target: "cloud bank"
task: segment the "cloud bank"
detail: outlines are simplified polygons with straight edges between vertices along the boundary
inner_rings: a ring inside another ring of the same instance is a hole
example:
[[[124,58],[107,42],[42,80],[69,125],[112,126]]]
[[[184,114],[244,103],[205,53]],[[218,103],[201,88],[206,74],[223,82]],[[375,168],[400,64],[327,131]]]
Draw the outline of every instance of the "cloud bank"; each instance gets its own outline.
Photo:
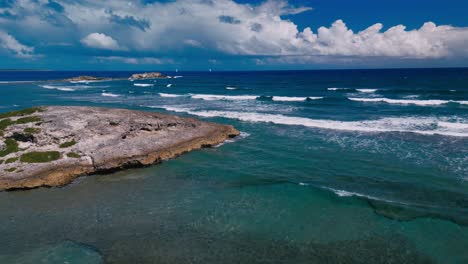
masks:
[[[455,27],[448,25],[437,25],[431,22],[426,22],[418,29],[408,30],[402,24],[383,30],[383,24],[377,23],[364,30],[356,32],[346,26],[344,21],[338,20],[331,25],[321,27],[314,31],[310,26],[301,30],[294,22],[283,17],[310,11],[310,7],[293,6],[284,0],[269,0],[257,5],[241,4],[231,0],[177,0],[169,2],[145,3],[141,1],[117,0],[109,1],[24,0],[14,1],[0,9],[0,27],[9,33],[0,31],[0,45],[19,57],[27,57],[33,53],[33,48],[21,44],[13,37],[11,32],[20,32],[34,39],[42,39],[44,32],[49,32],[53,35],[49,41],[58,42],[71,39],[86,49],[118,51],[117,58],[156,57],[172,52],[183,57],[184,52],[205,54],[209,52],[231,56],[252,56],[264,60],[267,56],[283,63],[295,63],[299,60],[316,63],[344,59],[365,60],[370,58],[381,57],[392,59],[438,59],[468,57],[468,28]],[[144,60],[119,59],[119,61],[133,63]]]

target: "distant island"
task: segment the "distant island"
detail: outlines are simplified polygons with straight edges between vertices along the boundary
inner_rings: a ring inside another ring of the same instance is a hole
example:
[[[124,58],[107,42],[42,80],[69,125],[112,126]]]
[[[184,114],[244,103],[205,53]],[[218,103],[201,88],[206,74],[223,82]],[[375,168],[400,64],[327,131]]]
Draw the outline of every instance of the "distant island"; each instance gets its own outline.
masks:
[[[38,107],[0,114],[0,190],[25,189],[46,186],[61,186],[69,183],[78,176],[96,173],[104,173],[122,169],[154,164],[192,150],[219,144],[229,138],[237,136],[239,132],[232,126],[206,122],[191,118],[186,118],[158,113],[107,108],[85,107],[46,106]]]

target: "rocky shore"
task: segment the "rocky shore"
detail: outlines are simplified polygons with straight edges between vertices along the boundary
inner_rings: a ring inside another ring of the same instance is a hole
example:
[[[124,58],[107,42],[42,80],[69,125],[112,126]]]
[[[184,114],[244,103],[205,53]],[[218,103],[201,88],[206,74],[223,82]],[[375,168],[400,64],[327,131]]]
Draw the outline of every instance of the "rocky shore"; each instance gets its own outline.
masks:
[[[232,126],[206,122],[191,118],[185,118],[158,113],[106,108],[48,106],[0,114],[0,190],[33,188],[43,186],[61,186],[69,183],[78,176],[96,173],[104,173],[126,168],[149,165],[172,158],[189,151],[219,144],[229,138],[237,136],[239,132]]]

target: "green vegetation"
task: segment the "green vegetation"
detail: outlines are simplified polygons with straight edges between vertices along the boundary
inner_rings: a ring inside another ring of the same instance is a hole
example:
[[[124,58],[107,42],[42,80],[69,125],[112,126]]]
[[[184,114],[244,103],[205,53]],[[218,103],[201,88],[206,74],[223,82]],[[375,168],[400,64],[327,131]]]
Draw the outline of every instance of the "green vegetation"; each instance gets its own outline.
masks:
[[[4,120],[0,120],[0,131],[4,130],[9,126],[15,124],[15,122],[10,119],[2,119]]]
[[[11,172],[15,171],[17,168],[16,167],[12,167],[12,168],[5,169],[4,171]]]
[[[119,124],[119,123],[114,121],[110,121],[109,124],[112,126],[118,126]]]
[[[15,124],[24,124],[34,122],[38,122],[43,120],[40,117],[36,116],[30,116],[26,117],[20,118],[16,120]]]
[[[72,146],[76,144],[77,142],[75,140],[71,140],[73,141],[65,142],[59,145],[60,148],[67,148]]]
[[[0,160],[0,164],[3,164],[4,160]]]
[[[14,158],[10,158],[5,161],[5,164],[13,163],[17,161],[18,159],[18,157],[12,157]]]
[[[80,158],[81,157],[78,153],[72,152],[71,152],[67,154],[67,157],[74,158]]]
[[[0,119],[3,118],[13,117],[30,115],[37,112],[42,112],[43,110],[42,108],[38,107],[31,107],[33,108],[29,108],[21,110],[4,113],[0,113]]]
[[[14,139],[9,138],[5,140],[5,143],[6,147],[2,150],[0,150],[0,157],[3,157],[11,153],[13,153],[19,151],[18,144]]]
[[[25,128],[24,131],[26,133],[32,134],[36,134],[41,132],[41,129],[39,128],[27,127],[29,128]]]
[[[42,163],[49,162],[60,159],[60,153],[56,151],[49,151],[47,152],[31,152],[21,155],[20,160],[21,162],[30,163]]]

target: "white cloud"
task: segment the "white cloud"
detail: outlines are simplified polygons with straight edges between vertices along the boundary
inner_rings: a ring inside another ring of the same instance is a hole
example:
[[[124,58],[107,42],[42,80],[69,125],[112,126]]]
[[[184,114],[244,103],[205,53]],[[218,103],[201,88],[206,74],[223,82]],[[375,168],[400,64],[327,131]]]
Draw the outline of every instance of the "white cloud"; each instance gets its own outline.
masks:
[[[2,31],[0,31],[0,47],[12,53],[16,56],[22,58],[31,58],[35,56],[34,53],[34,49],[35,48],[24,45],[19,42],[11,35]]]
[[[450,26],[446,25],[438,26],[431,22],[425,23],[420,29],[408,30],[401,24],[383,31],[383,24],[377,23],[362,31],[356,32],[348,28],[343,21],[338,20],[330,26],[321,27],[317,30],[309,28],[302,30],[292,21],[281,17],[312,10],[308,7],[292,6],[285,0],[267,0],[260,5],[241,4],[231,0],[179,0],[146,4],[140,1],[117,0],[109,1],[97,1],[85,0],[79,1],[55,0],[63,7],[63,11],[52,13],[54,19],[50,20],[50,15],[39,2],[30,0],[17,1],[9,10],[11,14],[23,14],[10,22],[0,19],[0,26],[4,25],[22,30],[35,29],[27,35],[38,39],[41,32],[54,32],[53,37],[65,39],[54,39],[56,43],[70,40],[65,38],[74,35],[87,36],[79,41],[88,47],[111,50],[124,50],[142,56],[163,56],[173,51],[181,55],[190,46],[207,53],[212,52],[234,55],[270,56],[285,63],[294,63],[299,60],[320,63],[356,60],[373,60],[378,57],[398,59],[444,59],[468,57],[468,28]],[[61,22],[70,23],[63,27],[56,26]]]
[[[94,58],[100,62],[118,62],[128,64],[132,64],[136,65],[141,64],[154,65],[169,64],[173,64],[174,62],[173,60],[169,59],[165,59],[150,57],[133,57],[113,56],[99,56]]]
[[[113,50],[120,50],[124,49],[119,46],[118,42],[111,37],[101,33],[91,33],[82,39],[81,42],[85,45],[92,48],[102,49]]]

